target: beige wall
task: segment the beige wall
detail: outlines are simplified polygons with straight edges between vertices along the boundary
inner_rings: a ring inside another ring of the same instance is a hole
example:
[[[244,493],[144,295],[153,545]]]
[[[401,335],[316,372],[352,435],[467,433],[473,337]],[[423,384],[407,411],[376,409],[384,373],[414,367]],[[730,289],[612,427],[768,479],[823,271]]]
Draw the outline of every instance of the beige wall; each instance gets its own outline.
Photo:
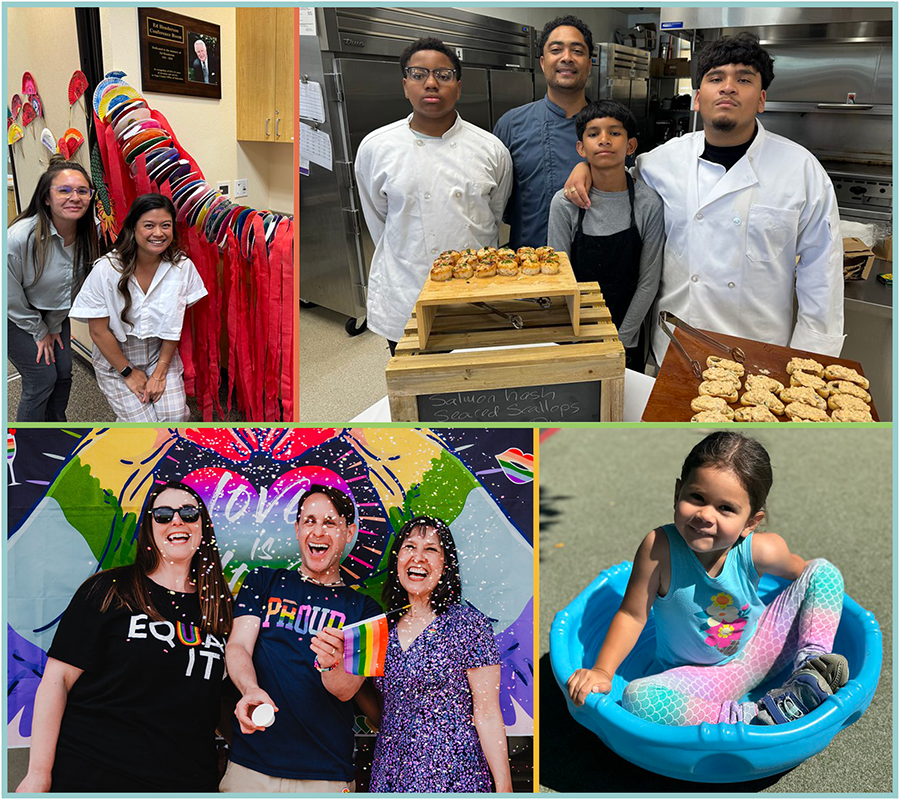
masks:
[[[248,179],[248,197],[236,201],[255,207],[290,212],[293,204],[293,187],[290,179],[293,167],[291,144],[236,142],[235,101],[236,70],[235,61],[235,8],[176,8],[177,13],[220,25],[222,100],[143,92],[141,85],[137,8],[110,7],[100,9],[104,65],[105,71],[118,70],[126,72],[125,80],[144,94],[150,106],[162,112],[170,123],[180,143],[197,161],[207,180],[212,185],[221,180],[233,180]]]
[[[235,10],[231,8],[177,8],[177,13],[211,22],[221,27],[222,45],[222,100],[143,92],[141,85],[137,13],[136,8],[100,8],[104,71],[120,70],[126,73],[125,79],[169,120],[181,144],[196,159],[211,185],[220,180],[248,179],[248,197],[238,201],[257,208],[267,208],[290,213],[293,205],[293,161],[291,144],[237,142],[235,136]],[[45,120],[38,119],[26,130],[24,138],[14,150],[21,202],[27,204],[40,173],[46,168],[50,153],[40,144],[39,135],[45,123],[58,140],[69,126],[86,133],[84,114],[78,105],[71,114],[66,93],[71,74],[80,66],[74,15],[72,8],[9,7],[7,21],[7,102],[20,91],[23,71],[33,72],[45,109]],[[85,144],[75,157],[89,169],[89,153]]]
[[[25,130],[24,138],[14,146],[13,151],[21,205],[27,205],[41,173],[47,168],[51,153],[40,143],[40,133],[47,126],[58,140],[70,126],[77,129],[87,138],[86,120],[81,102],[71,110],[68,101],[68,86],[72,73],[80,67],[74,12],[71,8],[42,8],[8,7],[6,34],[7,79],[6,102],[8,107],[14,94],[22,95],[22,75],[27,70],[34,76],[44,108],[44,119],[38,118]],[[87,140],[75,155],[75,159],[89,170],[90,164]]]

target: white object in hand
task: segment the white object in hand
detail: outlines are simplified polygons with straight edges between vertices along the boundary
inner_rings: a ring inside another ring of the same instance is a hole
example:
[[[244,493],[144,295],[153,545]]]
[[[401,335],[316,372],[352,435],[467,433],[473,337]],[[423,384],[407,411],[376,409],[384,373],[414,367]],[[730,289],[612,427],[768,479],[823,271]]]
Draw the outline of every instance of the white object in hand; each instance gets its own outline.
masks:
[[[261,727],[269,727],[275,721],[275,713],[274,708],[271,704],[263,703],[255,708],[251,715],[251,719],[254,725]]]

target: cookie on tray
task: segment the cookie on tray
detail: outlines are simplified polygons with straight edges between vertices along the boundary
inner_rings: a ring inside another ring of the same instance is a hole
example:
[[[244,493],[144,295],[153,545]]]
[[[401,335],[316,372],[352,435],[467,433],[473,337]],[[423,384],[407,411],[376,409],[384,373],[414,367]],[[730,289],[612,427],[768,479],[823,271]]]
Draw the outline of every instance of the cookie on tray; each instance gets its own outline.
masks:
[[[777,394],[784,390],[784,385],[779,381],[773,378],[763,375],[755,374],[748,374],[745,380],[745,389],[748,391],[759,389],[760,390]]]
[[[800,403],[792,402],[785,407],[785,416],[789,417],[792,422],[804,421],[821,422],[827,422],[831,420],[826,412],[818,408]]]
[[[729,421],[734,418],[734,411],[727,403],[725,399],[719,396],[701,395],[691,400],[691,408],[695,413],[708,412],[716,412],[727,417]]]
[[[860,386],[849,381],[837,380],[827,381],[826,388],[829,396],[836,394],[845,394],[854,396],[868,403],[871,403],[871,395],[864,389]]]
[[[705,395],[724,398],[727,402],[732,403],[737,401],[738,397],[738,388],[733,383],[725,381],[703,381],[699,386],[698,391],[699,395]]]
[[[708,367],[720,367],[732,372],[739,376],[743,376],[745,371],[743,365],[735,361],[716,356],[709,356],[706,363]]]
[[[786,367],[786,373],[791,374],[796,371],[800,371],[815,375],[820,378],[823,377],[824,371],[823,365],[813,359],[801,358],[795,357],[790,360]]]
[[[825,368],[824,376],[828,380],[842,380],[851,382],[858,385],[867,390],[869,389],[869,381],[854,369],[835,364]]]
[[[729,422],[732,420],[728,416],[716,411],[703,411],[696,414],[691,418],[691,422]]]
[[[790,386],[778,394],[783,403],[788,404],[793,402],[797,402],[818,408],[824,412],[827,407],[826,400],[817,392],[812,387]]]
[[[855,408],[835,409],[832,415],[832,421],[837,422],[851,422],[855,423],[868,422],[875,422],[870,412]]]
[[[769,409],[762,405],[753,405],[740,408],[735,411],[735,422],[778,422],[777,417]]]
[[[856,409],[870,413],[869,405],[863,400],[850,394],[834,394],[829,397],[827,402],[829,408],[833,410],[842,409]]]
[[[703,381],[726,381],[735,384],[736,388],[740,388],[740,377],[733,372],[721,367],[710,367],[702,372]]]
[[[813,389],[818,393],[824,397],[827,391],[825,380],[809,373],[798,371],[794,371],[790,377],[790,382],[791,386],[801,386]]]
[[[741,404],[747,406],[763,406],[767,408],[777,415],[783,414],[785,406],[779,398],[771,392],[758,389],[753,389],[745,392],[741,397]]]

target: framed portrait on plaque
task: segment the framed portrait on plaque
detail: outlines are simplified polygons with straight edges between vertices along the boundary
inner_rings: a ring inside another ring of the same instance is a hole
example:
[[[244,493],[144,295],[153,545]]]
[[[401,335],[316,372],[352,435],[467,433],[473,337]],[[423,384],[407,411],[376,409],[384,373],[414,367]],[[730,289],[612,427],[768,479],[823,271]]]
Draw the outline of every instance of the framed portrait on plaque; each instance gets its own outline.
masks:
[[[159,8],[138,8],[139,36],[141,57],[142,89],[146,91],[221,99],[221,43],[220,26]]]

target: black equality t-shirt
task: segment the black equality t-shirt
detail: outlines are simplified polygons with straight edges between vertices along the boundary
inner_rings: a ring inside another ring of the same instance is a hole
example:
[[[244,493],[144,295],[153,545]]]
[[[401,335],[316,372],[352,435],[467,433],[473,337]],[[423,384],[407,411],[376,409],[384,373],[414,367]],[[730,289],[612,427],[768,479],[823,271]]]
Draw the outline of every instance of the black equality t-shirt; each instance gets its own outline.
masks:
[[[61,726],[53,772],[52,792],[216,792],[218,775],[215,735],[225,674],[224,640],[201,632],[197,625],[201,618],[198,595],[172,592],[144,578],[153,603],[165,621],[151,621],[147,614],[112,608],[101,614],[100,606],[112,579],[104,573],[80,587],[61,619],[48,655],[84,671],[69,692]]]

